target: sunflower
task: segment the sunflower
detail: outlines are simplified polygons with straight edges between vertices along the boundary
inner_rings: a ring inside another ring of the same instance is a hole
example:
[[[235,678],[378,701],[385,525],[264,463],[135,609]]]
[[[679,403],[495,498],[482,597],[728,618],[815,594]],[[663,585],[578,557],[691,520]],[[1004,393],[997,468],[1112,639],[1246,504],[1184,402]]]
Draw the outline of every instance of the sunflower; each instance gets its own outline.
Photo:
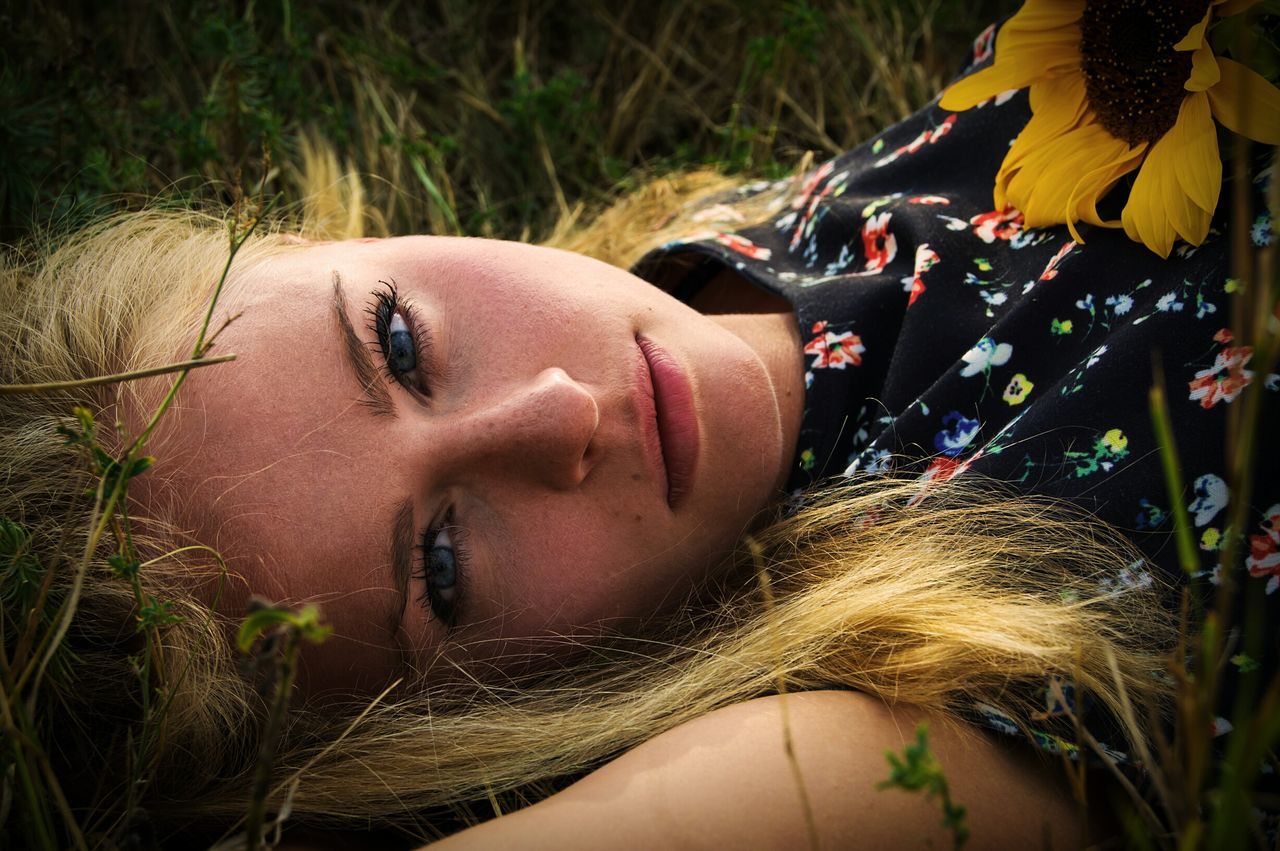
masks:
[[[1266,144],[1280,144],[1280,90],[1243,64],[1214,54],[1206,39],[1211,19],[1242,13],[1258,0],[1029,0],[998,32],[994,64],[950,86],[940,104],[950,110],[966,110],[1001,92],[1028,86],[1032,117],[1012,145],[997,174],[994,190],[996,210],[1011,205],[1022,211],[1027,227],[1066,223],[1075,239],[1082,242],[1076,222],[1123,228],[1130,238],[1167,257],[1177,236],[1199,246],[1207,234],[1220,191],[1222,171],[1214,120],[1239,134]],[[1139,169],[1119,222],[1101,220],[1096,207],[1118,179]]]

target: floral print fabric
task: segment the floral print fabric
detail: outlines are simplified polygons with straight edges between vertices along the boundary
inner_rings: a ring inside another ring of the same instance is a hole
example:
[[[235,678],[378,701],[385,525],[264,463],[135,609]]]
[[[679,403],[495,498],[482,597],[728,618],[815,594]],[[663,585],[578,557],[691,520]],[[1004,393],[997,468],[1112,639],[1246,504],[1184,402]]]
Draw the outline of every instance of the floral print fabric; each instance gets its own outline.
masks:
[[[1263,583],[1272,630],[1268,651],[1274,655],[1280,583],[1280,453],[1276,452],[1280,375],[1258,373],[1250,348],[1235,343],[1228,325],[1242,286],[1228,274],[1225,216],[1220,214],[1202,247],[1180,243],[1165,261],[1116,230],[1086,228],[1078,245],[1063,226],[1029,229],[1017,209],[992,210],[992,182],[1008,147],[1030,117],[1025,92],[1006,92],[967,112],[952,114],[933,105],[798,180],[788,197],[783,184],[753,184],[737,194],[780,192],[773,216],[746,227],[732,220],[732,199],[722,199],[702,220],[724,228],[664,246],[643,258],[636,273],[670,282],[670,263],[681,271],[674,292],[686,300],[725,266],[793,304],[804,348],[806,403],[791,485],[797,492],[829,476],[914,471],[926,484],[971,471],[1034,492],[1074,501],[1129,535],[1150,559],[1111,579],[1114,588],[1151,581],[1155,569],[1176,585],[1189,580],[1177,565],[1170,508],[1147,402],[1155,362],[1162,368],[1184,471],[1192,492],[1186,495],[1204,566],[1192,582],[1210,594],[1218,578],[1213,568],[1228,531],[1223,445],[1227,418],[1245,386],[1258,382],[1266,388],[1254,498],[1243,540],[1249,557],[1237,583]],[[1250,231],[1255,246],[1274,238],[1265,213]],[[1017,729],[993,709],[977,707],[980,716],[995,729]],[[1052,715],[1065,689],[1046,683],[1046,713]],[[1075,748],[1045,733],[1042,746]]]

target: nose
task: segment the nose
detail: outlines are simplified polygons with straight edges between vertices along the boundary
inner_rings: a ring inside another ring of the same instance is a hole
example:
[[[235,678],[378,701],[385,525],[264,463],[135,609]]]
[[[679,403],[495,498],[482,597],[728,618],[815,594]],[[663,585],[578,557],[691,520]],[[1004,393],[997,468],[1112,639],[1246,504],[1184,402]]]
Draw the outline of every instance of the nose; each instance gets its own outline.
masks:
[[[459,413],[452,463],[461,474],[492,471],[506,478],[521,478],[559,490],[571,489],[583,481],[596,461],[593,443],[600,421],[598,404],[590,391],[559,368],[548,368],[528,379],[512,384],[484,403]]]

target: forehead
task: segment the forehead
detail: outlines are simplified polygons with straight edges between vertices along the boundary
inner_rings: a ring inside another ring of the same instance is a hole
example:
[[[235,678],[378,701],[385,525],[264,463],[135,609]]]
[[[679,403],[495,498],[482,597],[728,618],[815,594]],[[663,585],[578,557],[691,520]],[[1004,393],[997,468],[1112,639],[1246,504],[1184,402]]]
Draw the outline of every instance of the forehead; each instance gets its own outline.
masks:
[[[385,516],[396,501],[376,477],[379,454],[362,436],[362,408],[343,358],[334,310],[329,260],[303,247],[254,263],[230,282],[212,328],[231,320],[217,339],[217,353],[235,353],[236,361],[192,372],[149,447],[158,459],[154,476],[140,478],[137,498],[146,506],[171,505],[178,526],[225,557],[230,574],[219,608],[234,618],[242,612],[250,592],[290,603],[317,601],[338,635],[326,644],[321,667],[358,668],[359,664],[389,668],[397,662],[394,634],[388,627],[398,592],[389,586],[389,543],[369,515]],[[353,477],[352,470],[371,473]]]

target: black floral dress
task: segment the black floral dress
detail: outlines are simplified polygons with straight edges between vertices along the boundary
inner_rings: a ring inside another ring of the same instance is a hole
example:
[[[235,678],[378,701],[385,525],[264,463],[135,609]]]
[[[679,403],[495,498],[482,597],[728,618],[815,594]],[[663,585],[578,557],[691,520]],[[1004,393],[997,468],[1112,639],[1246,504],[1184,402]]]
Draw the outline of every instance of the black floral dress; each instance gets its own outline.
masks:
[[[993,179],[1009,146],[1030,116],[1026,91],[1006,92],[967,112],[953,114],[934,105],[806,174],[769,219],[745,226],[735,220],[733,200],[703,210],[707,232],[656,249],[634,271],[670,286],[673,267],[680,271],[673,292],[687,300],[725,267],[792,303],[804,342],[806,402],[791,484],[797,491],[830,476],[913,470],[927,483],[971,471],[1079,504],[1129,535],[1149,558],[1110,578],[1112,589],[1152,581],[1157,570],[1171,583],[1193,582],[1211,594],[1232,496],[1224,479],[1226,421],[1246,385],[1263,384],[1266,390],[1254,498],[1243,540],[1248,556],[1236,587],[1262,584],[1269,615],[1264,660],[1237,653],[1229,672],[1238,677],[1274,671],[1280,607],[1280,377],[1251,369],[1252,350],[1233,339],[1229,317],[1243,287],[1228,274],[1225,216],[1221,212],[1202,247],[1180,243],[1166,261],[1113,228],[1085,227],[1078,245],[1063,226],[1029,229],[1016,209],[993,210]],[[1167,492],[1147,402],[1155,362],[1163,368],[1203,568],[1191,578],[1177,564]],[[1077,756],[1077,744],[1046,731],[1035,734],[1041,746]],[[1273,239],[1270,217],[1263,211],[1251,225],[1254,246]],[[991,29],[976,41],[971,71],[990,63]],[[1013,733],[1017,726],[991,707],[977,708],[984,722]],[[1054,714],[1061,691],[1045,687],[1045,713]],[[781,188],[761,182],[738,190],[739,197]],[[1213,732],[1226,733],[1231,723],[1221,716]]]

